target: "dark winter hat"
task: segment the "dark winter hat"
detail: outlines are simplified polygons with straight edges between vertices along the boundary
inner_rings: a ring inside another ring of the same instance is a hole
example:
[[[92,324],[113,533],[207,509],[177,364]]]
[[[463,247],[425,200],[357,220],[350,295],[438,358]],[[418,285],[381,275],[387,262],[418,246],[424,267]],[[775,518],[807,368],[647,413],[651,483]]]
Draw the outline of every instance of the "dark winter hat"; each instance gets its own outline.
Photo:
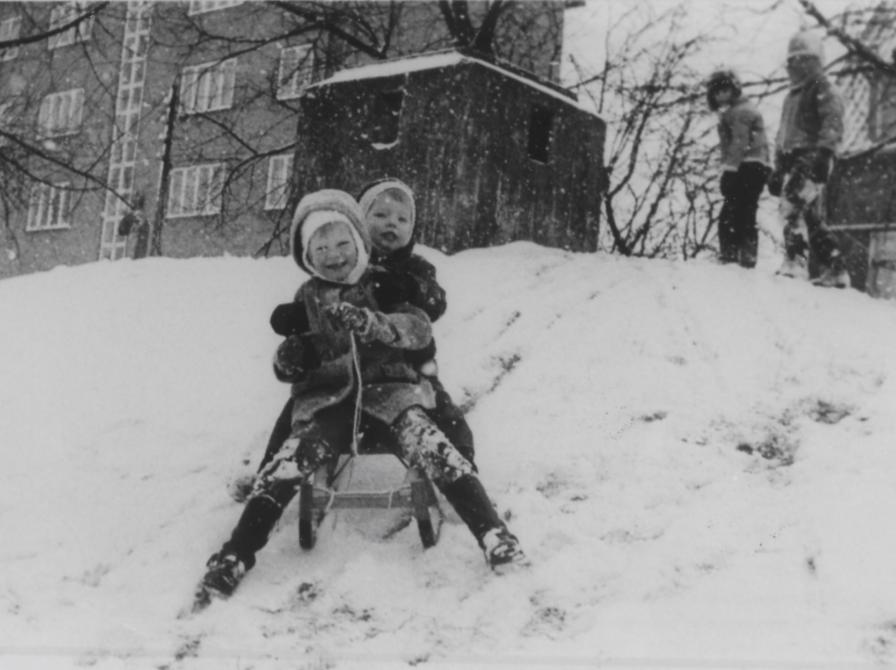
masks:
[[[735,100],[741,96],[742,91],[742,87],[738,77],[732,70],[724,69],[713,72],[706,81],[706,86],[707,104],[712,111],[718,110],[719,106],[715,99],[716,93],[726,88],[732,90],[732,99]]]
[[[395,190],[401,192],[405,197],[409,205],[411,212],[411,218],[412,226],[416,227],[416,211],[414,194],[411,188],[406,184],[398,179],[388,178],[384,178],[369,183],[363,187],[359,194],[358,200],[363,218],[366,217],[376,198],[385,192],[391,190]]]
[[[358,263],[349,276],[343,283],[354,284],[367,268],[371,247],[359,206],[351,195],[343,191],[335,189],[323,189],[304,196],[298,204],[294,214],[290,231],[290,244],[294,260],[301,268],[310,274],[319,276],[318,272],[308,262],[306,245],[312,234],[324,225],[331,222],[340,221],[347,223],[355,240],[358,256]]]
[[[806,30],[802,30],[793,35],[788,43],[787,56],[788,59],[801,56],[807,56],[817,58],[820,62],[824,62],[824,54],[823,39],[819,33]]]

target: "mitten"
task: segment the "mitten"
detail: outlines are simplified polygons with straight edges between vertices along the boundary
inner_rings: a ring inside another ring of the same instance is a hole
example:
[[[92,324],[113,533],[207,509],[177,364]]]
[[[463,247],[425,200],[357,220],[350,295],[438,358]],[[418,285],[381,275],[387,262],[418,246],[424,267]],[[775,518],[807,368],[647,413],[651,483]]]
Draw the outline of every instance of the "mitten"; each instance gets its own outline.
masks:
[[[309,327],[307,315],[303,306],[294,302],[278,305],[273,311],[270,318],[270,323],[274,332],[285,337],[291,335],[303,333],[308,331]]]
[[[297,335],[290,335],[278,346],[273,363],[275,374],[280,381],[291,382],[295,381],[302,376],[305,372],[314,367],[319,363],[318,357],[311,344],[308,340]]]
[[[371,273],[374,291],[374,296],[378,304],[382,306],[393,306],[405,302],[414,304],[414,299],[418,292],[417,282],[412,276],[406,273],[390,272],[383,270],[378,270]]]
[[[368,309],[356,306],[346,302],[342,302],[327,307],[326,311],[335,325],[344,329],[353,331],[360,334],[367,330],[371,317],[371,313]]]
[[[344,328],[356,332],[364,343],[376,340],[389,344],[397,340],[398,336],[386,318],[382,313],[372,311],[366,308],[358,307],[345,302],[327,308],[328,313],[333,321]]]

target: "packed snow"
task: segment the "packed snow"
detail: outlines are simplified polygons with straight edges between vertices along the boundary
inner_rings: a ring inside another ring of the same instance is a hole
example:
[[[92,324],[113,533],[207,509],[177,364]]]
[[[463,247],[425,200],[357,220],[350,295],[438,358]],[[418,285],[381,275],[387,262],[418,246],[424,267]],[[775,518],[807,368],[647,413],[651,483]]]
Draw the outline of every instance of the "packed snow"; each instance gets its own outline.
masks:
[[[294,504],[236,593],[193,616],[180,617],[210,555],[228,535],[242,508],[229,497],[228,482],[254,468],[289,390],[272,375],[271,358],[278,341],[266,322],[273,306],[290,298],[303,276],[288,258],[149,259],[68,267],[0,281],[0,428],[5,452],[0,477],[0,668],[292,669],[429,668],[851,668],[896,662],[896,450],[895,306],[854,291],[828,290],[738,267],[581,254],[516,243],[447,256],[424,248],[449,296],[449,312],[435,325],[442,379],[472,423],[482,480],[531,558],[532,566],[509,575],[492,575],[468,531],[450,513],[437,546],[424,551],[413,524],[386,539],[380,512],[329,514],[313,551],[299,549]]]

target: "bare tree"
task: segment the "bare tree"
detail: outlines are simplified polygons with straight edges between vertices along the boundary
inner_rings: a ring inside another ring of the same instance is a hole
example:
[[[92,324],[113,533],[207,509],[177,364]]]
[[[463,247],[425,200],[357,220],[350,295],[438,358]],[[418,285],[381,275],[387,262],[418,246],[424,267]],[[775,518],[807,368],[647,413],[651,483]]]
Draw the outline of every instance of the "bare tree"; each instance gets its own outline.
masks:
[[[694,257],[709,246],[718,207],[716,172],[711,154],[714,148],[714,127],[707,122],[702,89],[702,74],[691,65],[693,58],[709,45],[710,39],[706,34],[681,38],[686,9],[681,5],[657,15],[645,14],[644,7],[634,7],[607,27],[602,71],[589,74],[579,66],[580,90],[592,100],[596,109],[607,121],[606,169],[607,175],[603,203],[609,238],[607,249],[625,255]]]

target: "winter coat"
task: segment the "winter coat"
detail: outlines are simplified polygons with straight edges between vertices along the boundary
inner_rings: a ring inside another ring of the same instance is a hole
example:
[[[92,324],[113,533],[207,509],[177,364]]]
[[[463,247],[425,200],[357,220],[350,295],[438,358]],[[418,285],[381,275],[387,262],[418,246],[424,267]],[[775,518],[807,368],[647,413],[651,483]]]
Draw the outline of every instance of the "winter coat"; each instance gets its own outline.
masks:
[[[343,302],[378,311],[369,274],[365,273],[357,284],[349,286],[335,284],[312,277],[300,287],[294,302],[308,315],[309,338],[320,361],[319,365],[303,373],[292,385],[294,408],[293,420],[308,421],[320,409],[337,404],[350,397],[356,388],[353,354],[349,332],[336,324],[324,313],[324,307]],[[387,345],[379,341],[363,342],[356,338],[361,373],[363,410],[388,424],[392,423],[403,411],[416,404],[429,410],[436,405],[432,385],[405,359],[408,352],[426,347],[432,340],[431,324],[423,311],[404,303],[389,313],[380,313],[380,317],[388,322],[398,336],[396,341]]]
[[[432,322],[438,320],[445,312],[447,305],[445,292],[436,279],[436,271],[434,266],[419,255],[413,253],[414,242],[390,254],[383,254],[374,248],[371,258],[371,263],[380,268],[401,278],[410,279],[414,289],[408,297],[408,302],[424,310]]]
[[[724,170],[736,171],[743,162],[748,161],[769,165],[769,149],[762,116],[754,104],[748,99],[741,97],[734,101],[732,105],[720,113],[718,126],[721,154],[721,163]]]
[[[776,155],[780,156],[801,149],[825,148],[835,153],[843,136],[844,105],[841,97],[828,79],[820,72],[801,85],[792,87],[785,99],[776,140]]]

